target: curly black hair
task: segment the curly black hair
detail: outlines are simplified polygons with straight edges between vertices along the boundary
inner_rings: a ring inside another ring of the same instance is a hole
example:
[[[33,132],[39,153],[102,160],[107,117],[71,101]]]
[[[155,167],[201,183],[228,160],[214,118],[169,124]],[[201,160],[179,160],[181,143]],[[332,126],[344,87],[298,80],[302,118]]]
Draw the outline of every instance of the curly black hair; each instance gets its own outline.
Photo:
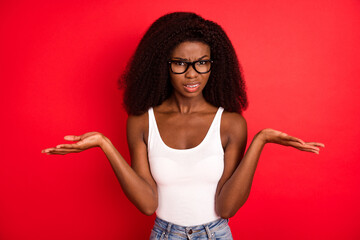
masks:
[[[125,88],[124,95],[124,105],[128,114],[137,115],[145,113],[149,108],[159,105],[171,95],[173,90],[170,80],[168,61],[174,48],[179,44],[185,41],[199,41],[208,44],[210,47],[211,59],[214,61],[209,79],[203,91],[203,95],[206,101],[217,107],[222,107],[227,111],[241,113],[248,105],[244,79],[243,78],[240,65],[234,49],[231,42],[225,32],[219,25],[212,21],[206,20],[195,13],[187,12],[175,12],[164,15],[154,22],[147,31],[141,40],[134,54],[127,65],[124,73],[119,80],[120,88]]]

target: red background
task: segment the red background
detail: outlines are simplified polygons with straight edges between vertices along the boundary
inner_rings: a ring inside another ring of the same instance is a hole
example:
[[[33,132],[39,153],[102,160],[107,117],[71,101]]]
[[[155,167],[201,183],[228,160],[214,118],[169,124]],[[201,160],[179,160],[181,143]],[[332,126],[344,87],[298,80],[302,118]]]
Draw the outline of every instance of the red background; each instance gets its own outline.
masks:
[[[99,131],[106,135],[128,160],[125,126],[127,116],[121,105],[121,93],[117,88],[117,80],[143,34],[154,20],[166,13],[174,11],[193,11],[220,24],[226,30],[236,49],[246,77],[250,106],[244,114],[249,126],[249,143],[258,131],[267,126],[307,140],[323,142],[327,147],[317,155],[275,145],[265,146],[256,172],[251,193],[247,202],[230,221],[235,239],[360,239],[359,220],[360,211],[359,176],[360,166],[359,129],[360,81],[360,2],[355,0],[333,1],[280,1],[143,1],[0,1],[1,148],[0,171],[0,239],[147,239],[154,219],[141,214],[125,197],[106,157],[99,149],[92,149],[82,153],[63,156],[47,156],[40,153],[41,149],[63,143],[63,135]]]

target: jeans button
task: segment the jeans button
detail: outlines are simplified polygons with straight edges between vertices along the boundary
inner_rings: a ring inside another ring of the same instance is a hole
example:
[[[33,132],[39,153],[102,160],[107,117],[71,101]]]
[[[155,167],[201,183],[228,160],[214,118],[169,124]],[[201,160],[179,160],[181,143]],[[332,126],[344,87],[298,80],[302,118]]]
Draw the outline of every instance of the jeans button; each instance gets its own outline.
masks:
[[[188,232],[188,234],[192,234],[193,232],[191,228]]]

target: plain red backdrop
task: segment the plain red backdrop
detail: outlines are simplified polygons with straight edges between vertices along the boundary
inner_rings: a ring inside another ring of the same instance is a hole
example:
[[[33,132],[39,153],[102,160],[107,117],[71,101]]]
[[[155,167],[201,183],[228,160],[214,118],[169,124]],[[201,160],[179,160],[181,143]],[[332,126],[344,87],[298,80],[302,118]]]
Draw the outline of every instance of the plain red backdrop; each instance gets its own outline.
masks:
[[[256,172],[251,193],[247,202],[230,221],[235,239],[360,239],[359,223],[360,207],[359,181],[360,161],[359,139],[360,79],[360,2],[355,0],[333,1],[320,0],[292,1],[281,0],[269,1],[143,1],[19,1],[0,2],[1,151],[0,168],[0,240],[39,239],[148,239],[154,218],[142,215],[125,197],[106,157],[99,149],[91,149],[82,153],[63,156],[47,156],[40,153],[42,149],[64,143],[63,136],[94,131],[102,132],[109,138],[129,162],[125,126],[127,116],[122,107],[121,93],[117,88],[117,81],[141,37],[153,21],[166,13],[176,11],[193,11],[220,24],[227,32],[238,54],[247,83],[250,106],[244,115],[248,122],[249,132],[248,144],[259,130],[269,126],[308,141],[325,142],[326,148],[317,155],[271,144],[265,147]]]

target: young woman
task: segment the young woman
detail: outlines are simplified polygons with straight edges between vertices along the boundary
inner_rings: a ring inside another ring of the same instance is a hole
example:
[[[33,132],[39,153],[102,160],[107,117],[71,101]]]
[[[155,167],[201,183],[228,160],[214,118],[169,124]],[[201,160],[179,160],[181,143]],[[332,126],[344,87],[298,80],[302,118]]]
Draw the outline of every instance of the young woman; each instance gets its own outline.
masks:
[[[246,201],[249,195],[254,174],[261,151],[266,143],[275,143],[318,154],[323,144],[314,142],[305,142],[300,139],[272,129],[264,129],[257,133],[245,154],[247,135],[246,121],[240,113],[248,106],[244,83],[235,51],[229,39],[220,26],[193,13],[178,12],[165,15],[153,23],[142,39],[120,83],[125,88],[124,101],[125,107],[129,115],[127,123],[127,134],[132,163],[130,167],[113,145],[102,133],[92,132],[78,136],[72,135],[65,136],[65,140],[77,142],[72,144],[63,144],[42,151],[48,154],[65,154],[79,152],[95,147],[100,147],[106,155],[127,197],[143,214],[150,215],[156,212],[157,217],[149,239],[232,239],[228,221]]]

